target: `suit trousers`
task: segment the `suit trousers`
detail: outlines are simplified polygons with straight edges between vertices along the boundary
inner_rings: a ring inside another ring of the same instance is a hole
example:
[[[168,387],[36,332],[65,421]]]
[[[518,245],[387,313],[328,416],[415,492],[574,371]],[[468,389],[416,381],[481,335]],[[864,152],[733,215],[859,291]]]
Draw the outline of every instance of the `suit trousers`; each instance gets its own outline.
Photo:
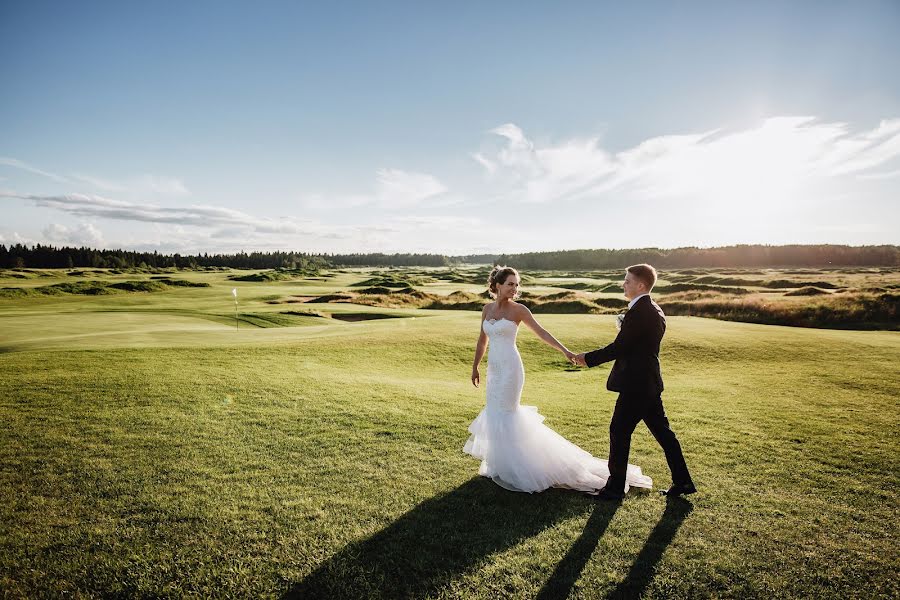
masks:
[[[681,446],[667,419],[660,395],[648,396],[620,392],[610,425],[610,448],[608,461],[610,476],[606,487],[612,492],[623,492],[624,488],[632,435],[638,423],[643,420],[652,434],[663,450],[675,485],[691,483],[691,478],[683,454]]]

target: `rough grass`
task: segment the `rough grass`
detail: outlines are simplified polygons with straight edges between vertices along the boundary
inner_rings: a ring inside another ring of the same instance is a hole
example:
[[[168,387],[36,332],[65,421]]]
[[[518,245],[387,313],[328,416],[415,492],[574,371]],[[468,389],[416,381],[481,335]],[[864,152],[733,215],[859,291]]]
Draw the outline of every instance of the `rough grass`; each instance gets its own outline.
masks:
[[[747,294],[751,291],[741,287],[721,285],[715,285],[695,283],[675,283],[667,285],[657,285],[653,291],[657,294],[664,294],[688,291],[713,291],[734,294]],[[621,291],[621,284],[616,284],[615,290],[604,290],[607,291]]]
[[[550,286],[573,290],[577,290],[591,292],[599,292],[607,288],[612,284],[593,284],[585,282],[574,281],[572,282],[554,283]]]
[[[170,287],[209,287],[210,283],[202,282],[194,282],[183,280],[176,280],[168,279],[123,281],[119,282],[94,280],[87,280],[72,282],[66,282],[45,286],[30,288],[12,288],[8,287],[0,288],[0,298],[22,298],[40,296],[69,295],[97,295],[114,294],[120,292],[158,292],[163,291]]]
[[[671,296],[657,300],[668,315],[700,316],[728,320],[777,325],[824,328],[884,329],[900,330],[900,294],[886,293],[876,294],[863,292],[834,294],[825,292],[825,295],[798,294],[799,298],[788,301],[774,301],[758,296],[747,298],[712,297],[694,298],[682,300]]]
[[[820,288],[812,286],[805,286],[800,288],[785,292],[784,296],[810,296],[825,295],[829,294],[829,292]]]
[[[160,276],[156,276],[151,278],[157,280],[168,286],[179,287],[210,287],[210,284],[205,282],[198,282],[179,279],[171,279],[170,277]]]
[[[461,453],[468,426],[485,399],[467,380],[479,316],[460,312],[424,319],[398,319],[315,328],[225,331],[244,345],[208,345],[214,332],[186,333],[194,346],[182,349],[140,343],[99,350],[68,349],[0,353],[0,528],[0,586],[7,597],[117,596],[526,598],[898,597],[900,478],[898,333],[796,329],[673,317],[663,348],[667,411],[701,491],[687,502],[667,503],[657,494],[636,494],[617,507],[597,504],[580,494],[557,489],[534,495],[514,494],[476,476],[478,463]],[[525,330],[518,341],[528,372],[523,404],[537,404],[552,428],[599,456],[605,456],[614,396],[602,389],[608,367],[577,371]],[[575,351],[595,348],[615,336],[612,316],[541,315],[542,323]],[[669,484],[664,457],[645,428],[637,428],[631,455],[660,488]]]
[[[287,281],[299,278],[314,276],[318,276],[318,270],[298,269],[274,269],[260,272],[241,275],[233,274],[228,276],[229,280],[245,282],[262,282]]]
[[[436,280],[434,278],[408,275],[406,276],[392,275],[390,276],[381,276],[368,279],[352,284],[357,287],[370,288],[408,288],[414,286],[420,286]]]
[[[669,315],[701,316],[725,320],[806,327],[875,329],[900,329],[900,316],[898,312],[898,295],[881,288],[869,288],[854,292],[834,293],[811,286],[800,286],[776,296],[765,296],[743,288],[702,284],[678,283],[658,286],[653,290],[658,302]],[[281,298],[268,300],[274,304],[293,302],[330,303],[349,303],[375,307],[450,310],[479,310],[492,299],[486,292],[477,294],[459,289],[448,294],[435,294],[408,287],[399,289],[377,286],[369,286],[355,291],[330,294],[309,298]],[[578,314],[606,314],[620,312],[627,308],[627,301],[620,297],[611,297],[570,289],[581,286],[576,282],[562,291],[542,294],[524,291],[519,301],[535,313]],[[399,287],[401,282],[397,280],[392,283]],[[562,283],[549,287],[564,287]]]

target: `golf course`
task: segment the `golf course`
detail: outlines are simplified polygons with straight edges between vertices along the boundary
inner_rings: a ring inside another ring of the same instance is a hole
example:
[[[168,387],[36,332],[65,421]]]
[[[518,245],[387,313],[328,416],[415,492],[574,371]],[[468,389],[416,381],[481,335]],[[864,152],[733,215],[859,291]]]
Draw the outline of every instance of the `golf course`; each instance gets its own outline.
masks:
[[[532,495],[512,493],[477,475],[479,463],[462,452],[468,425],[484,405],[484,390],[468,381],[484,289],[482,266],[454,273],[423,269],[343,269],[312,273],[232,270],[6,270],[0,279],[0,584],[6,597],[372,597],[488,598],[895,597],[899,594],[900,440],[900,333],[895,331],[781,326],[671,315],[661,354],[668,416],[683,446],[700,493],[674,502],[654,493],[631,492],[620,505],[599,503],[584,494],[558,489]],[[536,406],[550,427],[597,456],[606,457],[614,394],[604,389],[609,365],[579,370],[523,327],[518,343],[527,371],[522,403]],[[522,280],[538,321],[574,351],[592,350],[613,340],[621,296],[598,274],[539,273]],[[671,483],[663,454],[642,424],[635,434],[630,458],[663,490]],[[840,282],[896,281],[897,273],[809,275]]]

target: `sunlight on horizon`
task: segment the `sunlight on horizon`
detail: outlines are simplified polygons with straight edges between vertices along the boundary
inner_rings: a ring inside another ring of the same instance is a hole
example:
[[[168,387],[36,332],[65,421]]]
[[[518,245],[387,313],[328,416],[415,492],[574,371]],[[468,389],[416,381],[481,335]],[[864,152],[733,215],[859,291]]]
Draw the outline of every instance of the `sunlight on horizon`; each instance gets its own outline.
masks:
[[[44,238],[56,243],[86,243],[94,246],[129,243],[107,240],[97,221],[154,226],[161,237],[154,243],[146,240],[130,246],[166,246],[162,236],[168,231],[183,240],[180,251],[232,251],[236,249],[301,249],[334,252],[364,251],[429,252],[452,254],[603,247],[728,245],[727,237],[739,237],[730,243],[778,243],[766,237],[796,220],[810,219],[818,207],[827,205],[832,212],[854,208],[854,189],[895,188],[900,171],[890,166],[900,154],[900,119],[884,120],[871,130],[851,131],[848,125],[805,116],[767,118],[757,126],[738,131],[719,129],[693,134],[656,136],[617,153],[604,149],[598,137],[536,143],[512,122],[486,132],[503,143],[470,154],[470,169],[482,171],[480,187],[458,191],[446,177],[391,168],[378,168],[369,192],[340,197],[316,194],[313,201],[282,217],[262,216],[249,206],[237,208],[203,204],[144,203],[117,199],[115,183],[105,182],[96,193],[24,194],[9,189],[0,195],[78,218],[76,225],[54,223],[44,228]],[[626,208],[642,207],[659,214],[660,224],[648,223],[645,238],[604,237],[600,244],[585,236],[547,234],[552,223],[574,207],[578,222],[603,224],[628,215]],[[2,164],[37,174],[59,187],[82,189],[91,186],[92,178],[55,174],[14,159],[2,159]],[[817,226],[831,236],[842,227],[866,233],[878,224],[846,221]],[[694,218],[692,238],[669,227],[685,217]],[[537,231],[541,244],[522,245],[522,231]],[[367,210],[378,220],[353,224],[353,215]],[[491,214],[516,213],[517,221],[491,221]],[[20,243],[22,237],[0,238],[1,243]],[[185,185],[168,185],[184,198]]]

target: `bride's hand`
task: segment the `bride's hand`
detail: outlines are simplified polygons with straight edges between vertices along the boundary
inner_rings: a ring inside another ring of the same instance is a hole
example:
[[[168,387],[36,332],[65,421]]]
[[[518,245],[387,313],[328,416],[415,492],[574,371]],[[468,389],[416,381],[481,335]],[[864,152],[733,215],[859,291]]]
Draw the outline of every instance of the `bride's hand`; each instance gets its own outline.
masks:
[[[472,371],[471,378],[472,382],[475,387],[478,387],[480,382],[480,374],[477,367],[475,367]]]
[[[563,352],[565,355],[568,361],[574,365],[576,364],[576,359],[575,361],[576,354],[566,349]]]

